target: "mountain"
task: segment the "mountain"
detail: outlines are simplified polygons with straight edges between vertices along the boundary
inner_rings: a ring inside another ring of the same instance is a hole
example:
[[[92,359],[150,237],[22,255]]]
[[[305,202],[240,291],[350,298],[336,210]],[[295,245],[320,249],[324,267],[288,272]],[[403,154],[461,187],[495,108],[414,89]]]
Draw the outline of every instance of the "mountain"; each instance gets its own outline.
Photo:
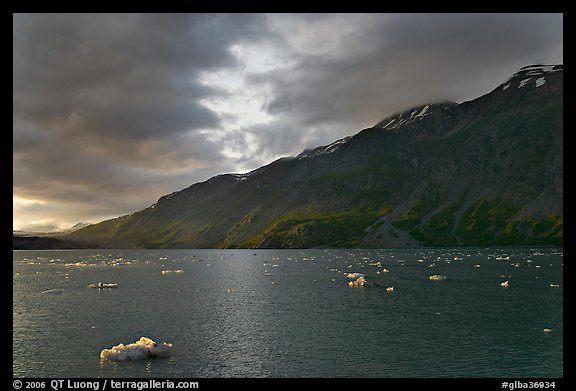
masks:
[[[98,244],[72,238],[62,238],[62,236],[73,232],[76,230],[89,226],[90,223],[80,222],[67,229],[60,229],[59,227],[51,225],[36,227],[32,230],[13,230],[13,250],[32,250],[55,249],[69,249],[96,248],[100,247]]]
[[[64,229],[52,224],[24,228],[19,230],[13,230],[13,236],[33,236],[44,237],[57,236],[68,233],[74,232],[74,231],[91,225],[91,223],[83,222],[79,222],[74,225],[68,228]]]
[[[91,223],[85,222],[79,222],[70,227],[70,228],[59,231],[59,233],[70,233],[75,231],[86,227],[91,225]]]
[[[249,173],[220,175],[161,198],[152,206],[133,214],[102,222],[73,232],[69,237],[118,247],[233,248],[386,247],[488,245],[563,245],[563,65],[532,65],[523,68],[489,93],[474,100],[459,104],[446,102],[422,105],[384,119],[374,126],[328,145],[305,151],[296,157],[283,158]]]
[[[97,248],[99,245],[82,241],[72,240],[64,240],[53,237],[31,235],[14,232],[13,235],[13,250],[34,250],[57,249],[70,249],[93,248]]]

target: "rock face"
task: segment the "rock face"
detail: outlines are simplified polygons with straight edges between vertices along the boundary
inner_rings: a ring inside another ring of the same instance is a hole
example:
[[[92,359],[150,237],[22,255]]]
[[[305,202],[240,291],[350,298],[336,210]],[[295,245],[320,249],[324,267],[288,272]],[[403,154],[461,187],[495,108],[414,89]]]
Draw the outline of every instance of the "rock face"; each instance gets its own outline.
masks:
[[[234,248],[391,247],[476,245],[563,245],[563,66],[532,65],[524,68],[486,95],[460,104],[446,102],[419,106],[385,119],[372,127],[328,145],[305,151],[296,157],[283,158],[249,173],[220,175],[159,199],[153,206],[133,214],[106,221],[75,231],[70,237],[114,247]]]

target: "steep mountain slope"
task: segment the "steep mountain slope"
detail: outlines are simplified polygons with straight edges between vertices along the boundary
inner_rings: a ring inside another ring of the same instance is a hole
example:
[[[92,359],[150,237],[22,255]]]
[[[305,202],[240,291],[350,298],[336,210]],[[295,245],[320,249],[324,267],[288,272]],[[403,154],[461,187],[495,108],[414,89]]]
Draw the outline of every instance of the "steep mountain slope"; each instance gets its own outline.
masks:
[[[72,233],[69,237],[112,246],[137,247],[332,247],[339,246],[372,247],[433,245],[484,245],[563,244],[563,66],[526,66],[491,92],[475,100],[459,104],[446,102],[419,106],[385,119],[373,127],[325,146],[306,151],[295,157],[283,158],[249,173],[220,175],[159,199],[156,204],[139,212],[90,226]]]

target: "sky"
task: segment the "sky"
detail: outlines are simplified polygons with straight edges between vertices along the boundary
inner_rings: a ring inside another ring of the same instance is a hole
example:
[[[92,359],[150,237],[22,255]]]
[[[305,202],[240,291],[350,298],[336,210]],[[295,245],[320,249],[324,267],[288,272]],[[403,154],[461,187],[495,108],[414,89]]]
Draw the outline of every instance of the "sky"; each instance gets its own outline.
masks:
[[[563,64],[563,14],[279,14],[13,14],[13,230],[42,231],[68,228],[80,221],[93,223],[135,212],[154,204],[161,196],[180,190],[218,174],[248,172],[284,156],[294,156],[309,148],[328,144],[372,126],[391,115],[419,105],[441,101],[465,102],[486,94],[527,64]]]

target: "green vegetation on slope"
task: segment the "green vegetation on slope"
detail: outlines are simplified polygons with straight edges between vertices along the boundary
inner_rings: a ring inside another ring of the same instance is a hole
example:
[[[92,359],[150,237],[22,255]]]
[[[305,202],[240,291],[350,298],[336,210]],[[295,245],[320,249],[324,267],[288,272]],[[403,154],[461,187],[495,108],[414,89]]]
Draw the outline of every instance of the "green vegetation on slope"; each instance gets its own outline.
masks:
[[[326,245],[336,241],[343,240],[357,236],[363,233],[367,226],[371,225],[378,217],[379,210],[356,208],[351,208],[346,210],[312,213],[303,213],[296,211],[289,212],[283,215],[271,224],[260,234],[239,244],[239,247],[290,248],[302,248]]]
[[[406,230],[415,238],[425,245],[478,245],[563,245],[563,215],[555,214],[543,217],[523,216],[520,209],[508,201],[499,199],[491,200],[483,198],[464,210],[457,221],[456,214],[460,207],[460,203],[454,203],[434,213],[424,223],[424,217],[426,213],[434,209],[434,197],[429,205],[422,200],[393,223],[396,227]]]

